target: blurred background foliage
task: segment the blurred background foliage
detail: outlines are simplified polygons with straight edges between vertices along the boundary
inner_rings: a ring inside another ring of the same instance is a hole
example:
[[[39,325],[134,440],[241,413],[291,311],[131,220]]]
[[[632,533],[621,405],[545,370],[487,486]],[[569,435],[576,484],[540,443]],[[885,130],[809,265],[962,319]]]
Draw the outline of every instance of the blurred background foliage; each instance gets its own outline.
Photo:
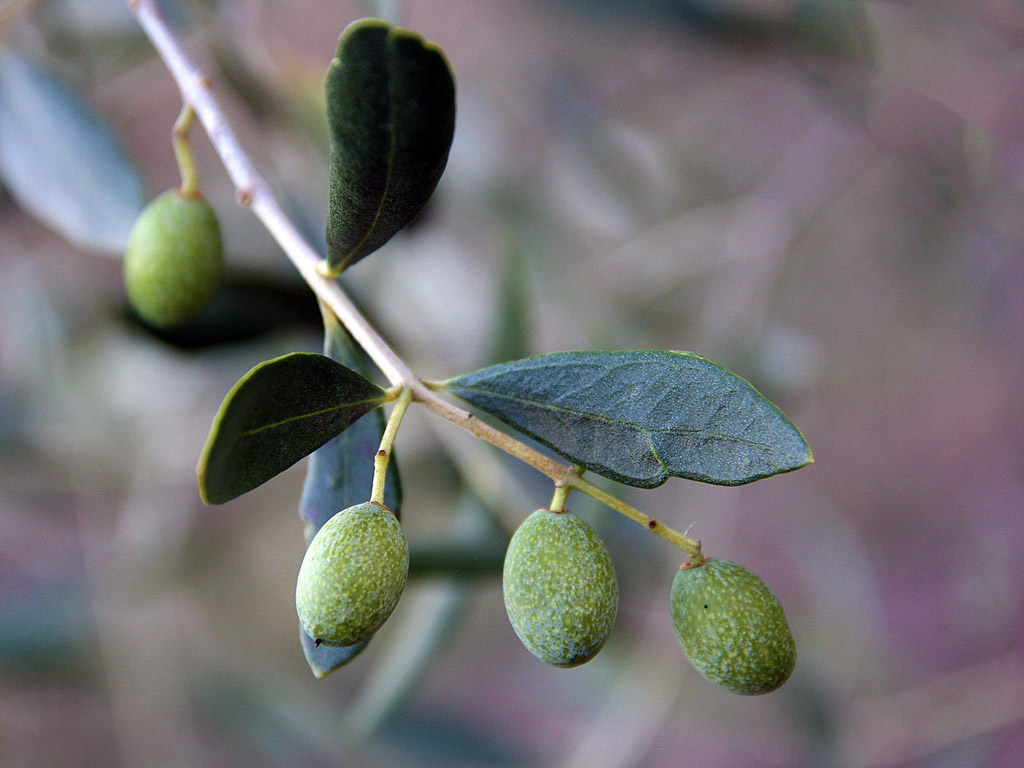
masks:
[[[364,13],[391,16],[445,48],[458,81],[458,120],[451,164],[425,217],[343,281],[419,373],[441,379],[508,357],[574,348],[693,349],[750,379],[801,426],[818,459],[813,468],[735,489],[677,481],[626,497],[649,513],[702,539],[708,552],[749,565],[779,593],[799,643],[798,669],[780,693],[751,700],[722,692],[698,678],[677,648],[666,607],[677,556],[663,541],[581,497],[569,503],[605,536],[622,582],[620,618],[609,644],[594,662],[571,672],[545,667],[521,648],[504,615],[499,580],[478,571],[458,585],[438,575],[414,580],[392,619],[358,660],[320,682],[311,676],[297,642],[292,590],[304,543],[297,510],[303,465],[222,508],[201,507],[193,468],[217,405],[234,380],[263,358],[322,347],[317,304],[257,222],[240,206],[205,136],[194,137],[202,187],[223,219],[230,279],[205,317],[174,333],[154,334],[127,313],[118,260],[127,225],[144,200],[178,183],[169,137],[181,101],[169,76],[120,0],[8,0],[0,5],[0,758],[2,766],[651,766],[793,766],[1013,768],[1024,763],[1024,397],[1024,6],[1014,0],[523,0],[413,0],[390,2],[232,0],[160,3],[209,73],[247,148],[313,242],[322,245],[327,197],[322,79],[341,28]],[[414,408],[399,436],[406,527],[413,542],[478,541],[483,518],[507,532],[550,497],[548,482]]]

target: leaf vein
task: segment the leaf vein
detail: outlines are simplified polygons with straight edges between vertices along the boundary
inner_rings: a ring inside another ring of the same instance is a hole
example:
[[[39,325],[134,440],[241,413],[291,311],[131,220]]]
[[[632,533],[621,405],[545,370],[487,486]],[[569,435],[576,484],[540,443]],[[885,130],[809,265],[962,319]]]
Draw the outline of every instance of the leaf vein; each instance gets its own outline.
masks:
[[[604,424],[631,427],[636,431],[650,435],[672,435],[677,434],[696,435],[705,434],[710,439],[730,440],[773,450],[777,447],[773,444],[744,437],[740,435],[715,432],[711,432],[707,426],[687,428],[686,427],[650,428],[631,421],[615,420],[603,414],[571,408],[549,402],[532,400],[522,397],[497,392],[479,387],[460,385],[457,389],[467,392],[478,392],[492,398],[505,400],[527,406],[560,414],[571,414],[581,418],[587,418]]]
[[[353,409],[365,405],[371,405],[379,399],[377,398],[363,400],[345,403],[333,407],[305,413],[242,431],[239,435],[246,436],[253,436],[265,431],[296,422],[330,413],[348,409]]]

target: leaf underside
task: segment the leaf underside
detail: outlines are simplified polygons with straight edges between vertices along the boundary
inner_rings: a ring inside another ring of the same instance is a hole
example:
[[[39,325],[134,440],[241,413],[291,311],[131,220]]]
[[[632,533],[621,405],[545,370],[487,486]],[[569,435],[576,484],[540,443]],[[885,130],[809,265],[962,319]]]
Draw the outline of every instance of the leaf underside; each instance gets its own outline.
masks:
[[[73,88],[50,71],[11,51],[0,50],[0,179],[23,208],[74,243],[98,251],[122,253],[135,220],[145,204],[145,194],[140,175],[109,124]]]
[[[316,678],[321,679],[352,660],[362,652],[368,645],[369,639],[361,641],[351,646],[338,647],[330,646],[324,644],[316,645],[315,641],[306,634],[300,626],[299,630],[301,646],[308,665]]]
[[[251,490],[280,473],[340,433],[364,414],[384,403],[385,393],[380,387],[359,374],[323,355],[308,353],[292,353],[257,365],[238,381],[225,398],[214,420],[197,468],[200,493],[206,504],[223,503]]]
[[[455,91],[452,76],[443,52],[413,32],[378,19],[362,19],[349,25],[340,36],[336,55],[325,78],[330,141],[330,182],[327,233],[329,270],[335,275],[380,247],[418,216],[444,172],[454,131],[455,113]]]
[[[310,454],[298,510],[305,526],[306,545],[327,520],[340,511],[369,499],[374,476],[374,458],[386,425],[383,410],[378,409],[360,418],[347,429]],[[325,330],[324,355],[367,377],[371,374],[367,361],[339,321],[329,310],[325,310],[324,318]],[[383,503],[400,517],[401,485],[393,453],[389,463]]]
[[[443,385],[449,391],[555,451],[559,455],[598,474],[635,487],[654,488],[672,476],[721,485],[739,485],[808,465],[814,459],[801,433],[780,410],[743,379],[708,360],[692,353],[644,350],[616,352],[567,352],[544,355],[496,365],[452,379]]]

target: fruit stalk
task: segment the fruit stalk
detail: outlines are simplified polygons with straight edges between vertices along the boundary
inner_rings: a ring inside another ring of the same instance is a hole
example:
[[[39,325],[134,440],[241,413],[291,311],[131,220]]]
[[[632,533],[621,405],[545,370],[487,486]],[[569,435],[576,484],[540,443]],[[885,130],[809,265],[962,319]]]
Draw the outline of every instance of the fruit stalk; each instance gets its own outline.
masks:
[[[671,543],[683,551],[688,557],[687,564],[691,566],[699,565],[705,558],[701,550],[700,541],[691,538],[671,528],[581,477],[577,475],[566,479],[566,485],[575,490],[581,491],[647,528],[651,532]]]
[[[548,509],[553,512],[560,512],[564,511],[566,500],[571,489],[564,485],[556,485],[554,493]]]
[[[188,138],[191,127],[195,121],[196,113],[189,103],[185,102],[179,115],[172,128],[172,143],[181,178],[180,194],[186,197],[195,197],[198,192],[198,176]]]
[[[399,427],[406,411],[412,400],[412,389],[406,388],[400,391],[390,415],[377,452],[374,461],[374,475],[370,500],[379,504],[384,504],[386,477],[387,470],[392,453],[393,444]]]

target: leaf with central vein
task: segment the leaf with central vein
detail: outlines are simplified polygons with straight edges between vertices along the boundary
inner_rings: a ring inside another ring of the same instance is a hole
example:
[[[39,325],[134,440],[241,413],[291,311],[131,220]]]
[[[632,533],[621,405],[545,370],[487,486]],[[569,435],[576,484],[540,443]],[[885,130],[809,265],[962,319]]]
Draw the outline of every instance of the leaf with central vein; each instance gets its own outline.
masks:
[[[654,488],[672,476],[721,485],[738,485],[802,467],[814,461],[802,434],[779,409],[744,380],[711,361],[691,353],[643,350],[616,352],[569,352],[544,355],[492,366],[445,382],[444,388],[555,451],[559,455],[598,474],[635,487]]]
[[[442,50],[411,31],[373,18],[355,21],[342,32],[326,78],[327,115],[330,134],[330,179],[327,233],[329,269],[335,275],[380,247],[419,215],[445,170],[454,130],[455,95],[453,78]]]
[[[218,504],[230,500],[256,487],[280,473],[339,434],[364,414],[383,404],[386,398],[385,391],[361,375],[323,355],[308,353],[292,353],[257,365],[238,381],[225,398],[214,420],[197,468],[200,493],[205,504]]]

